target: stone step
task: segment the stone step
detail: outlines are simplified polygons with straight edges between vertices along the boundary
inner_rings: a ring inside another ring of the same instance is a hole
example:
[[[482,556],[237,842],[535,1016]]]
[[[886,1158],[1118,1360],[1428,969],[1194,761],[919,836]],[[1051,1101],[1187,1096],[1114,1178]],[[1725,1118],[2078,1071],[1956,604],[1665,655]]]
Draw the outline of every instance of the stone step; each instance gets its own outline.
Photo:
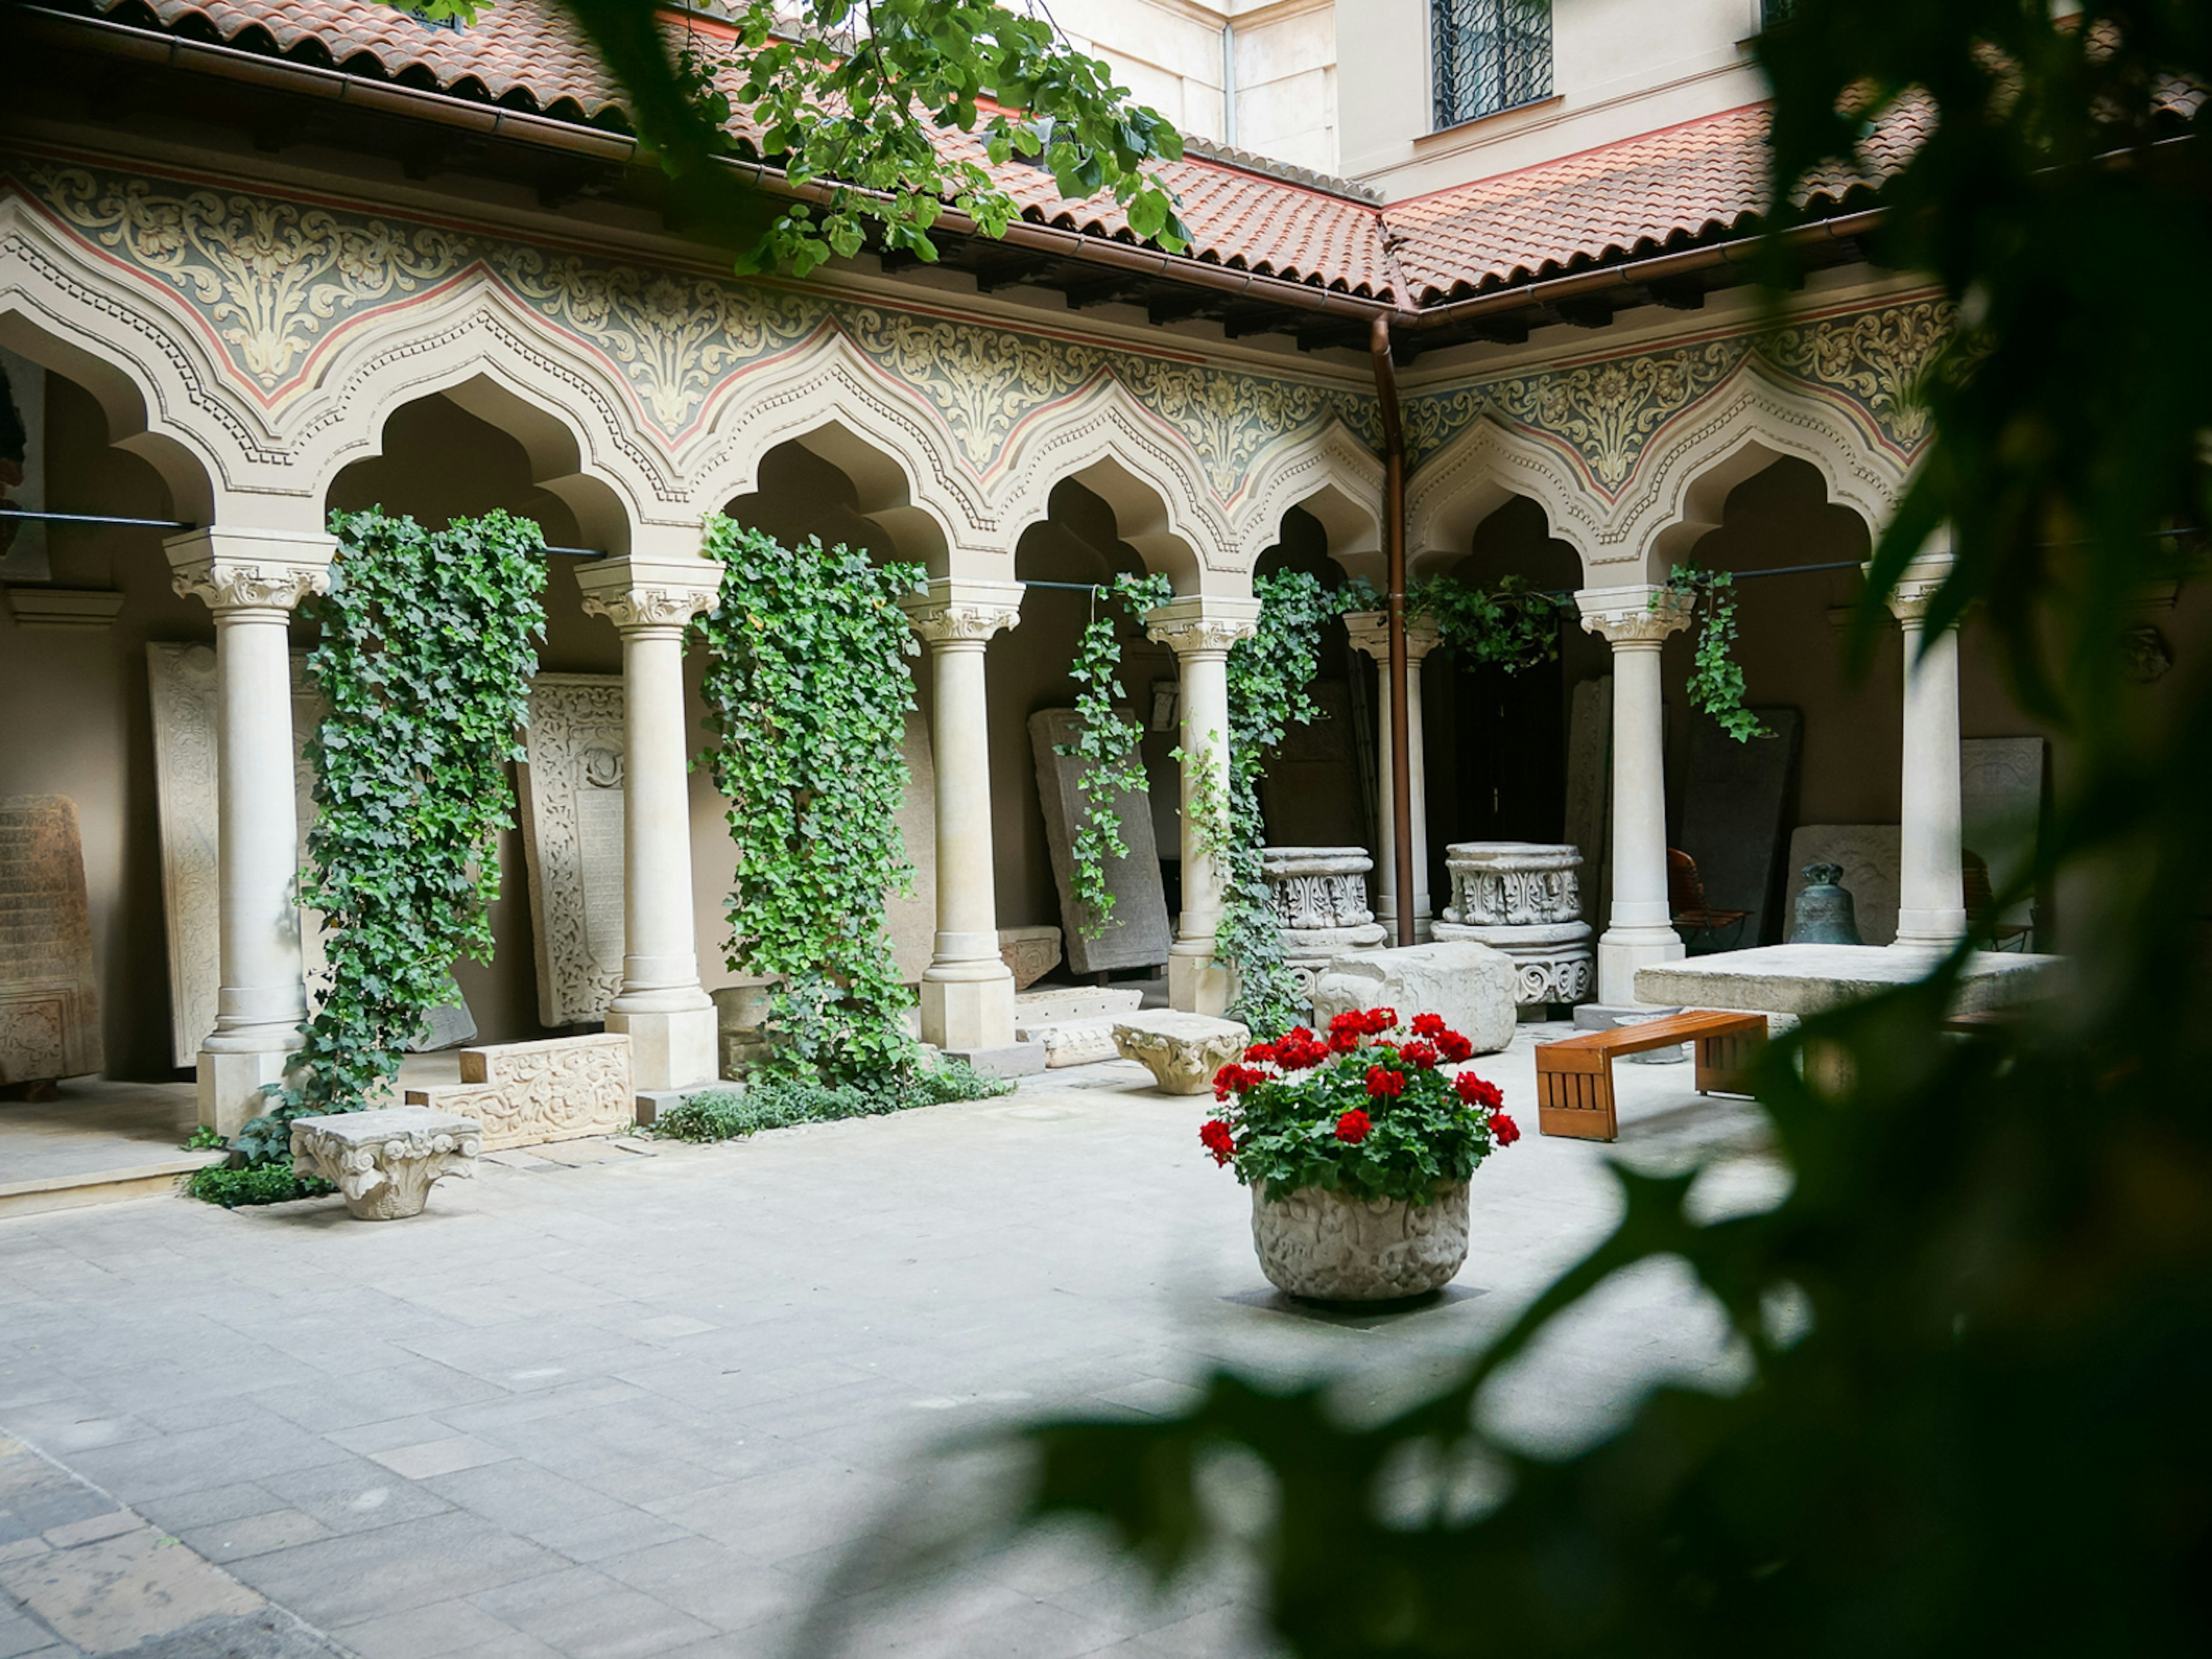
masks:
[[[183,1182],[199,1170],[224,1162],[228,1155],[221,1150],[179,1151],[171,1156],[0,1184],[0,1218],[150,1197],[168,1195],[179,1190]]]

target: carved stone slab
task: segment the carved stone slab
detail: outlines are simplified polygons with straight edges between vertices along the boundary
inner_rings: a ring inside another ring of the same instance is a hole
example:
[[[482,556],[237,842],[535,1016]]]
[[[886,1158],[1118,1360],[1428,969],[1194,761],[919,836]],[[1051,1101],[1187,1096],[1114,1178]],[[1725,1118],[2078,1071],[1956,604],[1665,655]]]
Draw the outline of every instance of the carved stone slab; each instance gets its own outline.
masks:
[[[82,845],[75,805],[58,794],[0,797],[0,1084],[40,1082],[99,1072],[104,1065]]]
[[[466,1115],[481,1124],[483,1150],[492,1151],[623,1131],[635,1121],[629,1036],[619,1034],[601,1034],[463,1049],[460,1054],[461,1084],[405,1091],[405,1104]]]
[[[1738,744],[1708,717],[1694,716],[1691,727],[1687,781],[1682,805],[1679,846],[1696,860],[1710,906],[1749,912],[1738,939],[1745,947],[1781,939],[1783,930],[1771,908],[1784,885],[1781,862],[1792,780],[1801,738],[1802,716],[1796,708],[1762,708],[1753,710],[1771,735]]]
[[[1984,859],[1994,884],[2000,888],[2023,872],[2032,860],[2041,820],[2047,744],[2040,737],[1962,739],[1960,744],[1962,843]],[[2032,920],[2032,903],[2024,901],[2006,913],[2003,921],[2025,923]]]
[[[220,983],[219,819],[216,741],[217,688],[216,652],[204,643],[149,642],[147,649],[171,1000],[173,1054],[176,1065],[191,1066],[215,1021]],[[306,651],[290,653],[295,802],[298,864],[307,867],[307,835],[314,819],[313,774],[305,747],[326,714],[326,703],[306,673]],[[308,1008],[319,1008],[328,976],[320,915],[303,907],[298,916]],[[420,1051],[474,1040],[476,1029],[464,1001],[457,1000],[430,1012],[431,1033],[416,1046]]]
[[[937,852],[935,836],[936,791],[933,750],[927,722],[919,712],[909,709],[906,715],[901,750],[908,773],[908,787],[896,821],[908,862],[914,866],[912,898],[894,892],[886,900],[886,921],[894,960],[904,983],[917,984],[933,957],[936,922]]]
[[[621,676],[539,674],[532,686],[525,763],[518,767],[518,795],[532,901],[541,1022],[550,1028],[601,1022],[621,983],[624,939],[624,695]]]
[[[1148,792],[1127,791],[1116,803],[1127,857],[1107,861],[1105,883],[1117,902],[1103,930],[1095,938],[1084,937],[1080,907],[1074,895],[1072,848],[1084,805],[1077,787],[1084,763],[1078,757],[1058,755],[1056,747],[1078,741],[1081,723],[1072,709],[1048,709],[1033,714],[1029,722],[1040,799],[1062,914],[1068,964],[1075,974],[1163,964],[1168,959],[1170,936]]]
[[[999,929],[1000,954],[1014,976],[1017,993],[1023,992],[1062,960],[1062,931],[1058,927],[1046,925]]]
[[[1852,896],[1856,928],[1864,945],[1887,945],[1895,939],[1899,906],[1900,830],[1898,825],[1810,825],[1796,828],[1790,839],[1784,916],[1785,929],[1793,927],[1796,896],[1805,884],[1803,871],[1808,865],[1829,862],[1841,866],[1844,872],[1840,883]]]

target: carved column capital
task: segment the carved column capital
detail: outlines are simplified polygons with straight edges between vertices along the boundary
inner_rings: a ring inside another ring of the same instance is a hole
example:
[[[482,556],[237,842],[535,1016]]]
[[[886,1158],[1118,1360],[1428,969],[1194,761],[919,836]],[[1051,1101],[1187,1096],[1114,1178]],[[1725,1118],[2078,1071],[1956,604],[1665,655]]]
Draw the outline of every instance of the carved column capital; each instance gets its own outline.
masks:
[[[585,613],[607,617],[621,633],[648,629],[679,630],[714,606],[720,592],[721,568],[704,560],[650,562],[632,558],[609,558],[584,565],[577,572]]]
[[[1178,598],[1147,613],[1144,620],[1149,639],[1170,647],[1182,659],[1223,656],[1237,643],[1255,635],[1261,606],[1258,599],[1199,595]]]
[[[267,532],[211,526],[167,538],[165,544],[173,570],[173,586],[181,596],[200,598],[217,614],[259,611],[289,613],[309,595],[327,591],[336,543],[332,537],[318,532]]]
[[[1637,584],[1616,587],[1579,591],[1574,595],[1584,629],[1607,640],[1614,648],[1657,648],[1666,637],[1688,626],[1693,608],[1692,595],[1653,584]]]
[[[1952,562],[1948,556],[1936,558],[1922,557],[1908,567],[1887,597],[1886,603],[1892,613],[1907,628],[1922,625],[1936,596],[1948,578]]]
[[[1343,617],[1352,647],[1382,663],[1389,660],[1389,615],[1387,611],[1346,612]],[[1439,626],[1429,617],[1408,616],[1406,625],[1406,637],[1408,661],[1419,663],[1442,642]]]
[[[981,645],[1000,631],[1017,626],[1024,590],[1019,583],[939,579],[932,580],[926,591],[902,598],[900,602],[917,635],[932,647]]]

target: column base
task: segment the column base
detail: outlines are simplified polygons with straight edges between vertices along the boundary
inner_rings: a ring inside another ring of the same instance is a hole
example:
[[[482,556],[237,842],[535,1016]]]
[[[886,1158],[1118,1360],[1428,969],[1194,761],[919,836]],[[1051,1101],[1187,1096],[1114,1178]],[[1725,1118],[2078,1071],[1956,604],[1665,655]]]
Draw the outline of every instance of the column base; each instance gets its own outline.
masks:
[[[1015,1042],[1014,983],[1011,972],[999,963],[1000,973],[993,977],[974,979],[932,979],[927,969],[919,988],[922,1041],[946,1051],[997,1050],[1012,1047]]]
[[[1899,910],[1898,930],[1893,941],[1894,945],[1945,951],[1954,949],[1967,933],[1967,917],[1963,908],[1956,910]]]
[[[718,1076],[718,1018],[711,1003],[702,1008],[675,1011],[626,1012],[611,1009],[605,1022],[607,1031],[629,1035],[631,1044],[632,1086],[635,1091],[677,1090],[715,1081]]]
[[[1604,1005],[1619,1006],[1633,1006],[1638,1001],[1634,987],[1635,970],[1642,967],[1684,958],[1687,953],[1683,941],[1668,928],[1652,929],[1609,930],[1600,939],[1597,948],[1598,1001]]]
[[[289,1049],[258,1050],[204,1050],[197,1057],[197,1115],[198,1123],[228,1139],[234,1137],[247,1121],[264,1115],[280,1103],[263,1091],[266,1085],[282,1081]]]
[[[1224,1016],[1237,991],[1235,971],[1210,953],[1184,953],[1180,945],[1171,948],[1168,968],[1170,1005],[1172,1010],[1218,1018]]]

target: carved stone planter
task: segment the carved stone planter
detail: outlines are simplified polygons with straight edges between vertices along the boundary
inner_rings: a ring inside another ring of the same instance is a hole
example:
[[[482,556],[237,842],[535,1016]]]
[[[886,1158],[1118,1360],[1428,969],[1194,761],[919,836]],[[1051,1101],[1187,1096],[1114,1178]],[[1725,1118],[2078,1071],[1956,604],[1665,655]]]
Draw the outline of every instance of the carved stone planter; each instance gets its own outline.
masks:
[[[431,1186],[446,1176],[473,1177],[481,1141],[480,1125],[471,1119],[416,1106],[295,1119],[290,1124],[290,1147],[295,1176],[323,1179],[337,1186],[352,1217],[367,1220],[403,1219],[422,1212]]]
[[[1296,996],[1310,1000],[1317,978],[1335,956],[1381,945],[1387,932],[1369,909],[1365,879],[1374,860],[1362,848],[1263,848],[1262,866]]]
[[[1522,1006],[1585,1002],[1593,994],[1595,955],[1590,925],[1581,920],[1579,878],[1582,854],[1575,846],[1502,842],[1458,843],[1446,848],[1453,897],[1434,929],[1437,939],[1469,940],[1500,951],[1513,960],[1516,972],[1516,1001]]]
[[[1455,1275],[1468,1254],[1469,1185],[1464,1181],[1440,1188],[1433,1201],[1419,1206],[1397,1200],[1355,1198],[1322,1188],[1305,1188],[1271,1201],[1255,1184],[1252,1191],[1254,1243],[1262,1270],[1272,1283],[1291,1295],[1317,1300],[1365,1302],[1407,1298],[1439,1289]]]

